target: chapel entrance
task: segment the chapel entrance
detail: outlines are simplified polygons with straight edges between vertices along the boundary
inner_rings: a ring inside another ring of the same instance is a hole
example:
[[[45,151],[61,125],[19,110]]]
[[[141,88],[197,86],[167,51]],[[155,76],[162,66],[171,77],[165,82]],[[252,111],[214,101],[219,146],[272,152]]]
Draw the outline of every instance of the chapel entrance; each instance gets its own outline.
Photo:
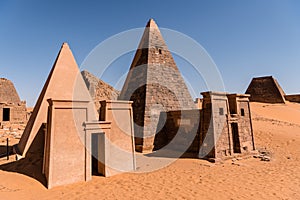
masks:
[[[232,132],[233,148],[234,153],[241,153],[240,144],[239,135],[238,128],[238,124],[236,123],[232,123],[231,126]]]
[[[3,121],[10,121],[10,108],[3,108],[3,119],[2,117]]]
[[[93,133],[91,139],[92,147],[91,145],[92,155],[92,174],[95,175],[103,175],[104,169],[104,164],[102,163],[105,163],[104,159],[104,153],[103,148],[105,144],[104,143],[104,134],[102,133]]]

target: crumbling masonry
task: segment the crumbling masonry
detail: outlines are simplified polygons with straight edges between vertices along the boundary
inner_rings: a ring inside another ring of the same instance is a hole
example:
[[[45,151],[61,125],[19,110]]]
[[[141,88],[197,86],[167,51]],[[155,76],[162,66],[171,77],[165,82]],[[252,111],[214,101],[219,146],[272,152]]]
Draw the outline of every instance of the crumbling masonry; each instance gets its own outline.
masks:
[[[25,101],[21,101],[13,84],[11,81],[4,78],[0,78],[0,125],[1,127],[5,126],[9,126],[13,124],[19,124],[26,123],[27,121],[26,103]]]

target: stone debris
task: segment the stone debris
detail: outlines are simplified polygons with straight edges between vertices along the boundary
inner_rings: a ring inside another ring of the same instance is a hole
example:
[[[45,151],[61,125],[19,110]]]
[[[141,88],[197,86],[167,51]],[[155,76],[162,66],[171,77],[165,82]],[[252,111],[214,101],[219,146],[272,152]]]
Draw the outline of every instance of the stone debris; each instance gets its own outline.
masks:
[[[20,139],[22,135],[26,125],[25,123],[20,123],[22,124],[10,124],[2,125],[2,127],[0,129],[0,136],[1,142],[4,138],[6,141],[6,138],[11,138]]]
[[[261,160],[261,161],[270,162],[271,160],[271,153],[264,149],[260,150],[259,149],[259,154],[257,155],[252,156],[255,158],[257,158]]]

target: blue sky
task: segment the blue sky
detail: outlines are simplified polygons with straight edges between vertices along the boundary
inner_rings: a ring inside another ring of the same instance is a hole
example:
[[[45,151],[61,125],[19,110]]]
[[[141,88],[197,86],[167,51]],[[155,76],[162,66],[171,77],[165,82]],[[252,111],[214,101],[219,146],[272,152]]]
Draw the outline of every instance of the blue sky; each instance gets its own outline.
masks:
[[[298,77],[300,73],[300,1],[278,0],[254,0],[202,1],[198,0],[192,1],[155,1],[59,1],[26,1],[2,0],[0,6],[0,77],[4,77],[13,81],[22,99],[27,100],[28,106],[33,106],[53,64],[62,42],[68,42],[79,65],[93,48],[109,37],[126,30],[145,26],[149,18],[154,18],[159,26],[182,32],[195,40],[205,48],[216,64],[220,71],[224,81],[226,90],[230,92],[244,93],[252,77],[257,76],[272,75],[276,78],[287,93],[300,93],[300,81]],[[119,67],[126,71],[131,63],[132,55],[121,57],[118,63]],[[177,58],[179,70],[184,69],[184,62]],[[197,88],[198,82],[194,80],[190,83],[200,91],[206,88]],[[114,84],[109,76],[102,78],[108,82]]]

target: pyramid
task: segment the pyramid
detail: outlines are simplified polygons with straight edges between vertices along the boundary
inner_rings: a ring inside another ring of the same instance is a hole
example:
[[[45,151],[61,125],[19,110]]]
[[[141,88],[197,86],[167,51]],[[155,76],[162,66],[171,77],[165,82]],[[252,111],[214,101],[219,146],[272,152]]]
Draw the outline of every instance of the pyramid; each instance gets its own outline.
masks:
[[[161,113],[166,111],[177,110],[196,109],[187,87],[163,38],[158,27],[153,19],[150,19],[145,29],[138,48],[136,52],[128,74],[120,95],[119,99],[124,100],[129,100],[133,101],[133,116],[135,124],[135,135],[136,149],[143,152],[152,150],[155,134],[159,131],[158,124]]]
[[[85,70],[81,72],[83,78],[90,93],[91,97],[92,97],[96,108],[98,112],[100,108],[100,101],[107,100],[116,100],[120,93],[121,92],[117,90],[112,87],[112,86],[96,77],[96,76]]]
[[[259,77],[253,78],[247,90],[246,89],[246,94],[250,94],[250,101],[254,102],[273,103],[285,103],[285,94],[283,90],[275,78],[271,76],[266,76],[264,77]]]
[[[17,104],[18,103],[21,101],[17,92],[15,88],[13,83],[9,80],[4,78],[0,78],[0,102],[15,103]]]
[[[91,102],[91,98],[85,84],[73,55],[67,43],[63,43],[59,53],[43,88],[41,92],[34,108],[31,116],[26,126],[23,134],[18,145],[16,150],[19,155],[25,156],[43,123],[47,123],[47,114],[49,105],[46,99],[73,100],[87,101]]]

